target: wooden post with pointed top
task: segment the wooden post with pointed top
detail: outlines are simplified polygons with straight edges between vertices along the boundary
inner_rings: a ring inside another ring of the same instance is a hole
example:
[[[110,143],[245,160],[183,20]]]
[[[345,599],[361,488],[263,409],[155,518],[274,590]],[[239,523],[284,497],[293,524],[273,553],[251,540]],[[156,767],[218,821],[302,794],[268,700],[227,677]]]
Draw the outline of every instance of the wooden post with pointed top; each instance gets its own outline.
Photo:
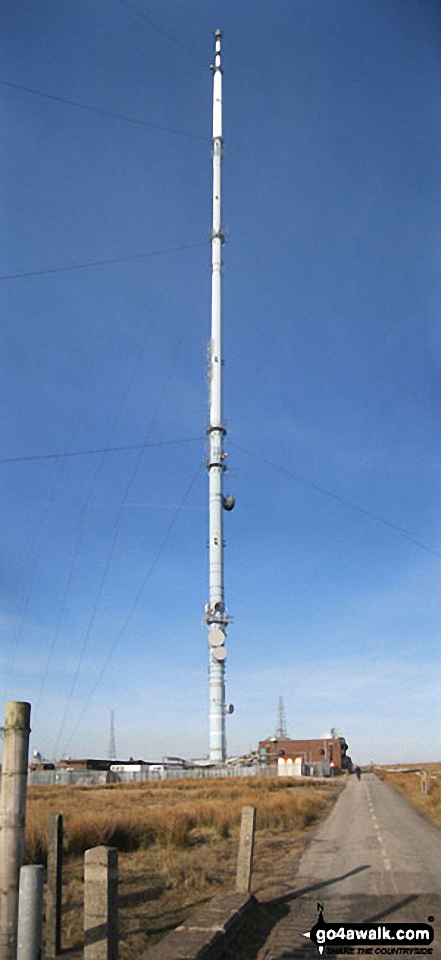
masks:
[[[49,836],[47,870],[46,922],[46,931],[45,954],[47,960],[52,960],[61,953],[61,918],[62,896],[62,854],[63,832],[63,819],[61,814],[51,814],[49,820]]]
[[[0,960],[16,960],[17,948],[18,904],[20,869],[23,863],[26,799],[31,705],[26,702],[7,702],[5,712],[2,775],[0,801]]]

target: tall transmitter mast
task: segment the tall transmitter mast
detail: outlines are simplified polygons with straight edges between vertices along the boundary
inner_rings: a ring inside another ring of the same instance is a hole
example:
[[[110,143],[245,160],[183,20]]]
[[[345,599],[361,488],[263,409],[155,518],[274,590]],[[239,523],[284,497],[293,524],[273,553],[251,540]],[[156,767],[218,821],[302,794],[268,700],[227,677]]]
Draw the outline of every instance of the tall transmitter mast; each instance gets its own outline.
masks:
[[[232,706],[225,706],[225,651],[226,629],[229,619],[226,613],[224,594],[223,553],[223,509],[230,510],[234,507],[234,497],[223,497],[223,474],[226,468],[223,442],[226,431],[222,421],[222,357],[221,334],[221,289],[223,230],[221,224],[221,163],[223,147],[222,124],[222,101],[221,30],[215,30],[215,43],[214,62],[211,68],[213,72],[213,222],[211,238],[212,254],[212,314],[208,380],[209,424],[207,430],[209,441],[207,468],[209,476],[209,601],[205,609],[205,621],[207,625],[210,650],[209,680],[210,688],[210,762],[222,764],[226,757],[225,715],[232,712]]]

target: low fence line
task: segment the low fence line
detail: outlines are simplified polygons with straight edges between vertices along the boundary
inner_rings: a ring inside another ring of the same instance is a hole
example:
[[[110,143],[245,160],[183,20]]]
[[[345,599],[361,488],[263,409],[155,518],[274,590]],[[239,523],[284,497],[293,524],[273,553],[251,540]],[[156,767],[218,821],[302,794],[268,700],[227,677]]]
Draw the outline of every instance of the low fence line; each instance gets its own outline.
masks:
[[[129,783],[154,782],[159,780],[192,779],[207,779],[223,777],[273,777],[277,776],[277,768],[262,766],[257,764],[252,766],[232,768],[228,766],[215,768],[209,770],[202,768],[194,769],[166,770],[160,774],[156,773],[150,774],[146,771],[131,773],[116,773],[112,771],[81,770],[60,770],[30,771],[28,775],[28,782],[30,786],[57,785],[62,786],[83,785],[97,785],[111,783]]]
[[[255,777],[276,777],[282,775],[276,766],[266,766],[257,763],[249,766],[223,766],[212,768],[167,769],[161,772],[136,771],[132,773],[110,771],[62,769],[39,771],[30,771],[28,775],[28,783],[32,786],[56,785],[61,786],[88,785],[94,786],[112,783],[132,783],[153,782],[165,780],[192,779],[199,779]],[[312,772],[297,778],[302,781],[318,779]]]

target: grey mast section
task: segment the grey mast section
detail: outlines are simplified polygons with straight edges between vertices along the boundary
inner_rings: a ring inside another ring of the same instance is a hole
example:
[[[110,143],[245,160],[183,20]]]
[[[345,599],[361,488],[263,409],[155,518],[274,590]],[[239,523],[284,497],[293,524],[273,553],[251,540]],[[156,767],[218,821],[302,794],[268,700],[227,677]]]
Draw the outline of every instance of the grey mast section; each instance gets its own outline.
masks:
[[[221,167],[223,144],[222,121],[222,99],[221,30],[216,30],[213,70],[213,215],[211,241],[212,251],[212,282],[211,331],[209,373],[209,448],[207,466],[209,477],[209,600],[205,611],[210,651],[210,760],[215,763],[222,763],[226,757],[225,716],[225,646],[227,619],[225,609],[224,587],[223,530],[223,474],[225,469],[223,443],[225,431],[222,419],[222,342],[221,337],[222,305],[221,294],[223,233],[221,215]]]

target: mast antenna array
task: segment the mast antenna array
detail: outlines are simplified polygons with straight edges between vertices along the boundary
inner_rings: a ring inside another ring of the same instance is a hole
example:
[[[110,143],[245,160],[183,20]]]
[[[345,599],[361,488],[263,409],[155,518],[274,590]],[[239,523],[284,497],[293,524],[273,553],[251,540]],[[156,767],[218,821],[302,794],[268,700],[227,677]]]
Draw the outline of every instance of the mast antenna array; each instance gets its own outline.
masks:
[[[216,30],[214,34],[215,41],[214,62],[211,67],[213,74],[213,217],[211,238],[212,258],[212,284],[211,339],[209,344],[208,397],[209,411],[207,468],[209,479],[209,601],[205,609],[205,620],[208,630],[209,652],[210,722],[210,759],[212,763],[222,764],[226,758],[225,715],[233,712],[233,706],[226,706],[225,691],[226,630],[229,620],[225,607],[224,588],[224,571],[223,510],[231,510],[234,506],[234,496],[223,496],[223,477],[226,467],[225,461],[226,455],[223,448],[226,431],[222,418],[222,366],[221,311],[222,247],[225,239],[221,221],[221,166],[223,147],[222,118],[222,81],[221,48],[222,30]]]

